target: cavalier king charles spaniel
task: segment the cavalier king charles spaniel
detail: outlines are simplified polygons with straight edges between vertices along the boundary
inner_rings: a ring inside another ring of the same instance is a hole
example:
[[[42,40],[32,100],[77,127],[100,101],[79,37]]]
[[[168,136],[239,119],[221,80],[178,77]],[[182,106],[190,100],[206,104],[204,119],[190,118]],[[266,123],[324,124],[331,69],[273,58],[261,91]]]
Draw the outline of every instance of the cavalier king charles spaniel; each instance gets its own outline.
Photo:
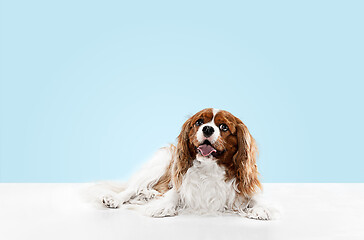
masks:
[[[183,212],[188,212],[197,214],[236,213],[242,216],[255,219],[268,220],[272,218],[272,211],[258,200],[258,196],[261,189],[256,162],[257,154],[258,153],[256,143],[245,124],[238,118],[226,111],[209,108],[196,113],[183,124],[181,132],[178,137],[178,142],[176,146],[172,145],[160,149],[142,169],[128,181],[126,188],[120,193],[102,196],[101,201],[107,208],[116,208],[124,204],[140,205],[146,214],[153,217],[159,217],[174,216]]]

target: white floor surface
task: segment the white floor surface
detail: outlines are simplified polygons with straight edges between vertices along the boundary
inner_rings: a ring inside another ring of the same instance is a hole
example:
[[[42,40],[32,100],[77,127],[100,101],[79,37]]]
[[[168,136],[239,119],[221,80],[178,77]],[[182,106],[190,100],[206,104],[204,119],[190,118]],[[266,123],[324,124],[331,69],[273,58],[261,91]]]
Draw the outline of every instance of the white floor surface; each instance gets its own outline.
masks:
[[[11,184],[1,183],[0,188],[0,240],[25,239],[35,239],[39,240],[48,239],[101,239],[111,240],[116,239],[152,239],[182,239],[186,240],[197,239],[275,239],[279,240],[310,239],[330,240],[341,239],[346,240],[357,239],[364,240],[364,184],[264,184],[265,197],[280,209],[281,213],[280,219],[272,221],[261,221],[248,219],[237,216],[222,216],[212,217],[190,216],[180,216],[156,219],[143,216],[139,213],[131,210],[98,208],[82,200],[80,191],[90,184]]]

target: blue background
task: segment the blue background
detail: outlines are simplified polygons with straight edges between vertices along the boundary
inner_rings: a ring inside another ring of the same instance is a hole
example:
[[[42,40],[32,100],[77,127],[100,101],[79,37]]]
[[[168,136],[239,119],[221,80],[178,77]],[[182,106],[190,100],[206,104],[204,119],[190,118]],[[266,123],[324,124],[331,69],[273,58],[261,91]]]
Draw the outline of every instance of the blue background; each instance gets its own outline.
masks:
[[[363,138],[364,132],[363,96],[364,60],[363,1],[133,1],[3,1],[1,5],[1,110],[0,123],[1,137],[0,182],[80,182],[110,179],[127,179],[157,148],[174,141],[187,117],[206,107],[213,107],[227,110],[244,120],[259,144],[260,150],[259,166],[263,182],[364,182]]]

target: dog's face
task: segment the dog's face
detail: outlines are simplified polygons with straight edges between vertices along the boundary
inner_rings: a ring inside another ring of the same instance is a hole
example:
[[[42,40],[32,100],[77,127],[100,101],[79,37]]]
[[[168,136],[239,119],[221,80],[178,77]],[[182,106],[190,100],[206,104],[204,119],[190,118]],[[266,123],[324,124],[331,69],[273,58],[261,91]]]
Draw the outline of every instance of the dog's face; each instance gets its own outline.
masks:
[[[230,155],[236,152],[238,147],[238,144],[236,132],[237,118],[227,111],[223,111],[210,108],[201,111],[192,116],[190,120],[191,124],[191,128],[188,135],[188,140],[195,150],[194,152],[205,157],[209,157],[222,158],[226,155]]]
[[[193,160],[199,157],[212,158],[216,160],[219,165],[223,166],[226,170],[227,179],[231,179],[235,178],[238,184],[238,189],[242,194],[249,195],[256,191],[260,186],[256,164],[257,147],[254,140],[247,128],[241,120],[230,113],[226,111],[209,108],[196,113],[184,123],[181,133],[178,137],[177,152],[177,159],[174,170],[174,179],[177,186],[182,182],[181,177],[193,163]]]
[[[219,110],[208,108],[197,113],[189,119],[187,120],[182,129],[180,137],[184,136],[183,140],[193,159],[198,155],[205,157],[213,157],[222,161],[225,162],[231,161],[234,155],[238,152],[239,146],[239,137],[241,142],[244,141],[243,124],[240,119],[239,119],[227,111]],[[241,134],[237,134],[240,129]],[[250,136],[245,134],[247,138]]]

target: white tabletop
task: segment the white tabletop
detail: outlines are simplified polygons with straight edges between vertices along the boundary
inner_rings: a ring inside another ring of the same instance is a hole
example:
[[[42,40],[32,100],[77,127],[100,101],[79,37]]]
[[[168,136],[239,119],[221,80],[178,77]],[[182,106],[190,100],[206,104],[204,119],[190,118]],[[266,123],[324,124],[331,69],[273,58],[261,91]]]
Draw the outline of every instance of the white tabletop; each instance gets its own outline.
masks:
[[[364,240],[364,184],[264,184],[265,197],[280,209],[281,215],[279,220],[269,221],[261,221],[248,219],[237,216],[219,216],[215,217],[183,216],[156,219],[143,216],[139,213],[131,210],[121,209],[114,210],[96,207],[84,201],[80,192],[90,184],[11,184],[1,183],[0,188],[0,239],[6,240],[17,239],[88,239],[105,239],[109,240],[116,239],[182,239],[186,240],[195,239],[297,239],[343,239],[347,240],[356,239]]]

